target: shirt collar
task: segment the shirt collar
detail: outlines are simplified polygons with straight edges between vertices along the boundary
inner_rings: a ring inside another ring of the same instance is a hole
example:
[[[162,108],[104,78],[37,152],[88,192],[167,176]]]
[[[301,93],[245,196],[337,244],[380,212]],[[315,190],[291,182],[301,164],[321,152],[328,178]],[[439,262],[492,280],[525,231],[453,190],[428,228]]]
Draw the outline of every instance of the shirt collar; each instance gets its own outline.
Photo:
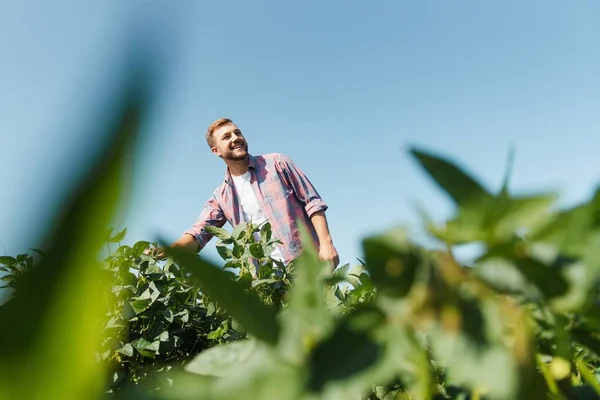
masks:
[[[248,166],[249,170],[252,169],[256,170],[256,158],[250,154],[248,152]],[[231,184],[232,183],[231,174],[228,167],[226,167],[225,175],[224,180],[227,184]]]

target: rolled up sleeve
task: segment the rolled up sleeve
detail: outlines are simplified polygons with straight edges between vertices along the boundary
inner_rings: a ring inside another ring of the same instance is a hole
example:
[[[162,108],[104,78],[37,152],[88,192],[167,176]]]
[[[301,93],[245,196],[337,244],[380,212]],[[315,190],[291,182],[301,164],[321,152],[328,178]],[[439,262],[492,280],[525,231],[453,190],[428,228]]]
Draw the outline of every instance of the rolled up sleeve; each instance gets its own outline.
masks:
[[[308,178],[293,162],[290,158],[284,155],[280,155],[279,164],[282,172],[288,181],[295,193],[298,199],[303,203],[305,211],[310,218],[314,213],[327,210],[328,206],[319,194],[314,186]]]
[[[200,246],[199,251],[206,246],[207,243],[212,239],[213,235],[204,229],[207,225],[221,227],[225,225],[226,219],[214,195],[205,203],[205,204],[196,221],[191,227],[184,232],[184,234],[189,234],[195,237]]]

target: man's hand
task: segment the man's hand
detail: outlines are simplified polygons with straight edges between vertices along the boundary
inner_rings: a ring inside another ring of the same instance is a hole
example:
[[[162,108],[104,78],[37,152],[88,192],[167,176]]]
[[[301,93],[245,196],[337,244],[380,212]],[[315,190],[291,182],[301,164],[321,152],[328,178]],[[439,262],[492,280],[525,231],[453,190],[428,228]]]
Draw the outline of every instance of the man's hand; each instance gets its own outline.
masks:
[[[338,266],[339,262],[339,255],[332,242],[327,244],[321,245],[319,251],[319,256],[321,260],[330,262],[332,266],[332,271]]]
[[[318,211],[310,217],[316,231],[319,241],[319,256],[321,260],[331,262],[333,271],[339,263],[339,256],[337,251],[334,246],[329,230],[327,220],[324,211]]]
[[[157,248],[149,248],[145,250],[144,249],[144,254],[155,258],[160,261],[164,260],[167,256],[165,251],[164,249],[160,247],[155,247]]]

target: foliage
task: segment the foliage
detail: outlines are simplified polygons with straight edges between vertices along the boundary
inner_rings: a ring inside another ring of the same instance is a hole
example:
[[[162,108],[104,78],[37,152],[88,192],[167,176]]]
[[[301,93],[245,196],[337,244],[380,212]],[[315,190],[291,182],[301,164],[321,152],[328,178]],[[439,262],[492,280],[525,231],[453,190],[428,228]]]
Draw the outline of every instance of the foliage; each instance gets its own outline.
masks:
[[[107,238],[103,235],[126,186],[127,161],[146,111],[144,98],[135,90],[129,93],[106,132],[111,139],[108,147],[100,153],[53,222],[47,236],[43,260],[34,264],[27,255],[0,258],[8,284],[18,291],[0,307],[0,398],[53,399],[101,398],[127,380],[140,383],[117,394],[126,398],[169,399],[347,399],[351,398],[390,399],[544,399],[598,398],[600,393],[600,322],[598,285],[600,273],[600,190],[588,201],[566,210],[554,209],[554,194],[514,195],[508,191],[508,175],[498,193],[492,193],[461,168],[447,159],[416,149],[410,153],[455,205],[455,214],[440,225],[424,215],[425,226],[440,246],[430,248],[414,242],[407,231],[399,228],[363,238],[364,264],[353,268],[346,264],[331,274],[303,229],[304,253],[289,266],[282,266],[264,256],[274,243],[267,227],[244,226],[230,232],[214,230],[225,268],[176,248],[167,250],[171,258],[163,265],[145,252],[149,242],[119,247],[101,263],[95,259]],[[454,256],[457,246],[477,243],[483,251],[467,265],[461,265]],[[108,383],[101,379],[116,371],[129,378]],[[124,232],[109,238],[109,242],[123,240]]]
[[[158,261],[153,254],[156,244],[141,240],[130,246],[121,244],[127,233],[126,228],[111,237],[111,229],[106,236],[107,255],[103,261],[102,267],[110,284],[102,295],[108,312],[100,322],[103,327],[103,340],[97,354],[98,359],[107,364],[106,369],[109,374],[109,393],[127,392],[132,384],[136,384],[148,378],[161,377],[150,381],[154,390],[169,384],[169,375],[157,372],[167,372],[190,361],[196,354],[219,343],[237,340],[246,336],[238,324],[225,314],[218,304],[210,300],[179,266],[170,259],[163,263]],[[264,304],[273,305],[278,298],[281,303],[285,288],[289,285],[287,269],[282,263],[265,256],[276,242],[270,238],[270,224],[260,227],[250,224],[242,224],[232,233],[214,228],[215,233],[222,238],[218,245],[230,272],[226,277],[227,281],[237,281],[248,290],[256,293]],[[34,258],[27,254],[21,254],[16,257],[4,256],[0,259],[2,271],[7,272],[1,279],[6,282],[5,287],[14,288],[13,298],[20,294],[18,289],[21,278],[26,272],[34,267]],[[225,247],[225,243],[230,243],[242,250],[238,254]],[[267,251],[259,253],[255,250],[257,246]],[[250,270],[258,266],[258,276]],[[115,251],[110,251],[113,244],[118,246]],[[45,254],[40,250],[36,250],[41,255]]]
[[[108,311],[103,323],[104,339],[98,357],[108,364],[107,370],[110,374],[110,394],[128,390],[131,383],[135,384],[162,371],[168,371],[188,361],[199,352],[225,340],[235,340],[243,335],[229,328],[227,318],[201,302],[198,287],[191,284],[185,273],[171,261],[162,264],[145,251],[153,247],[148,241],[138,241],[133,246],[119,245],[116,251],[110,252],[104,261],[104,268],[109,274],[111,285],[105,296]],[[124,240],[126,229],[107,240],[107,245]],[[158,388],[168,384],[168,375],[161,376],[161,380],[151,382]]]

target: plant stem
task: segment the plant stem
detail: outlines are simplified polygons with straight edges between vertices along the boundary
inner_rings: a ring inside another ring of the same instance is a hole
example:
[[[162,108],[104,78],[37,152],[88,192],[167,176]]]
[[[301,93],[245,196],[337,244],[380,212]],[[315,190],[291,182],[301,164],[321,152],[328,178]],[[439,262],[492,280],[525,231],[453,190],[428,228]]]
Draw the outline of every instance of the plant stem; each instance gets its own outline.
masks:
[[[546,364],[541,360],[540,356],[536,352],[535,359],[537,364],[540,369],[548,387],[551,393],[555,395],[559,395],[559,390],[555,380],[551,375]]]

